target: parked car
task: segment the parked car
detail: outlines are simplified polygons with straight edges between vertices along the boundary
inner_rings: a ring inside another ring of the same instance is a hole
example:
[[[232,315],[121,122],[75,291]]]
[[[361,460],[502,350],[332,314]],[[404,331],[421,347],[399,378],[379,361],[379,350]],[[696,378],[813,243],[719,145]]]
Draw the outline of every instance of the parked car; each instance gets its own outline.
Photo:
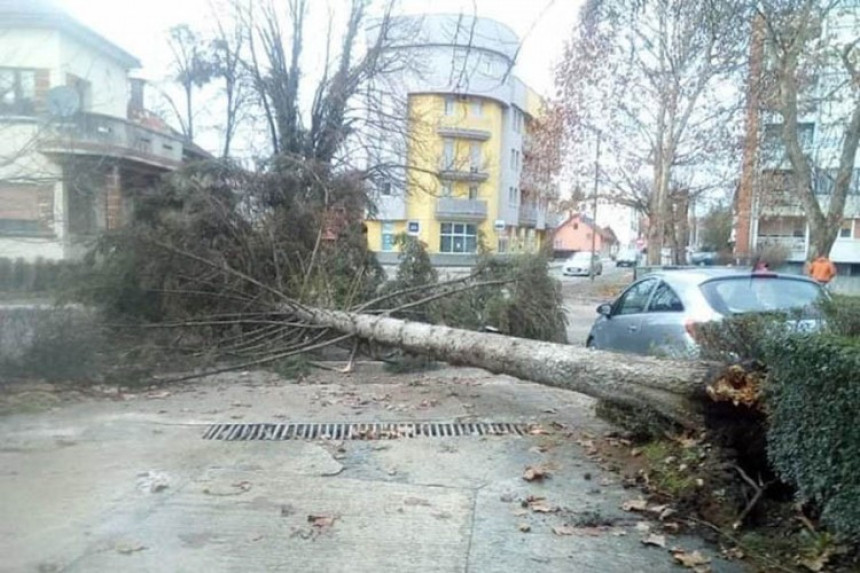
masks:
[[[601,258],[598,254],[585,251],[581,251],[576,253],[569,258],[565,262],[562,268],[564,276],[590,276],[593,261],[594,273],[598,275],[602,274],[603,267]]]
[[[690,264],[698,266],[709,266],[716,265],[719,259],[719,256],[717,252],[709,251],[698,251],[690,254],[689,258]]]
[[[697,325],[735,315],[754,313],[806,310],[796,321],[798,328],[813,329],[819,326],[820,320],[814,311],[818,301],[827,296],[820,284],[801,276],[727,269],[690,269],[659,272],[647,275],[630,286],[613,302],[600,305],[597,309],[599,316],[593,325],[587,340],[587,347],[614,351],[680,357],[697,355],[698,347],[694,336]]]
[[[639,253],[635,248],[620,249],[616,256],[615,261],[617,267],[634,267],[638,264],[640,257]]]

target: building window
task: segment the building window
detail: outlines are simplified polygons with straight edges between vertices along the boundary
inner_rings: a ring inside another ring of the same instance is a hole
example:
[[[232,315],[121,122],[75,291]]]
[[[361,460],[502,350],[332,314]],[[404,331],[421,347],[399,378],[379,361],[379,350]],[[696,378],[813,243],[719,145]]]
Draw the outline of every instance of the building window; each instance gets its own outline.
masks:
[[[455,108],[455,97],[450,95],[445,97],[445,116],[453,116]]]
[[[390,196],[392,193],[392,185],[390,181],[384,181],[380,187],[380,191],[381,195]]]
[[[473,185],[469,187],[469,199],[471,200],[475,200],[478,198],[479,192],[479,188],[477,185]]]
[[[393,222],[382,222],[382,251],[387,252],[395,250],[395,226]]]
[[[23,185],[19,186],[8,186],[2,185],[0,189],[0,235],[23,236],[44,236],[52,234],[53,212],[53,187],[47,187]]]
[[[35,101],[36,83],[35,78],[36,74],[34,70],[29,70],[10,68],[0,68],[0,115],[16,115],[31,116],[35,114]]]
[[[481,144],[476,142],[472,142],[470,146],[470,163],[471,171],[476,172],[480,170],[481,162]]]
[[[445,181],[442,185],[442,197],[451,197],[453,194],[453,184],[449,181]]]
[[[440,228],[440,252],[445,253],[456,253],[460,254],[477,252],[477,228],[475,224],[453,223],[441,223]]]
[[[474,117],[482,117],[483,113],[483,101],[479,98],[473,98],[471,101],[471,112]]]
[[[454,140],[450,138],[445,138],[443,148],[443,155],[444,169],[449,170],[453,169],[454,165],[454,153],[455,149],[454,144]]]
[[[512,126],[513,131],[517,133],[521,133],[522,129],[522,112],[515,107],[513,107],[511,116]]]
[[[852,238],[852,220],[848,220],[844,221],[839,233],[840,238]]]

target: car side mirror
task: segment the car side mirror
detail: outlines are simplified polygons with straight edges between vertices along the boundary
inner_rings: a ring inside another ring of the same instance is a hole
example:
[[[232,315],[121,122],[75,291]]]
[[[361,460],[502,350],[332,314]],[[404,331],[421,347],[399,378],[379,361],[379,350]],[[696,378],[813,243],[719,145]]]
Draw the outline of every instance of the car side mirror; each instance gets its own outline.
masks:
[[[597,306],[597,313],[606,317],[610,317],[612,309],[612,305],[609,303],[605,303]]]

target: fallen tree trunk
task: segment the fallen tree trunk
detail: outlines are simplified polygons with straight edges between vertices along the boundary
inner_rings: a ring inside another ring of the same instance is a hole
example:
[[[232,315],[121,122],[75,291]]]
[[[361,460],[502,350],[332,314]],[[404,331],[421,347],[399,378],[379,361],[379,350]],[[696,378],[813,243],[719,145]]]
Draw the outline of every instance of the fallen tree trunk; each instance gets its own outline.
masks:
[[[478,367],[499,374],[504,374],[546,385],[574,391],[599,399],[634,407],[647,407],[688,428],[702,428],[704,424],[704,406],[707,399],[706,386],[718,379],[723,365],[708,362],[667,360],[641,356],[597,351],[573,346],[457,329],[378,316],[305,307],[295,311],[302,320],[370,341],[397,347],[455,365]]]

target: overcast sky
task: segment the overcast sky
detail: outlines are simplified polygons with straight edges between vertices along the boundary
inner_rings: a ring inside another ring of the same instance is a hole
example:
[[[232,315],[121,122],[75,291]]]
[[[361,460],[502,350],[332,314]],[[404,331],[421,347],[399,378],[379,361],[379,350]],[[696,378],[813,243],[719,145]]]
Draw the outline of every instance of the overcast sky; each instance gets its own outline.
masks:
[[[553,90],[552,64],[560,55],[576,19],[582,0],[400,0],[401,10],[405,13],[472,12],[476,9],[478,15],[495,19],[508,25],[524,40],[516,72],[523,80],[541,93],[550,94]],[[210,12],[210,0],[60,0],[56,0],[78,19],[136,56],[143,62],[145,78],[159,80],[166,76],[170,54],[166,42],[166,31],[175,24],[188,23],[193,28],[206,28]],[[325,10],[328,5],[336,6],[346,4],[348,0],[310,0],[311,11]],[[326,32],[321,23],[320,37]]]

